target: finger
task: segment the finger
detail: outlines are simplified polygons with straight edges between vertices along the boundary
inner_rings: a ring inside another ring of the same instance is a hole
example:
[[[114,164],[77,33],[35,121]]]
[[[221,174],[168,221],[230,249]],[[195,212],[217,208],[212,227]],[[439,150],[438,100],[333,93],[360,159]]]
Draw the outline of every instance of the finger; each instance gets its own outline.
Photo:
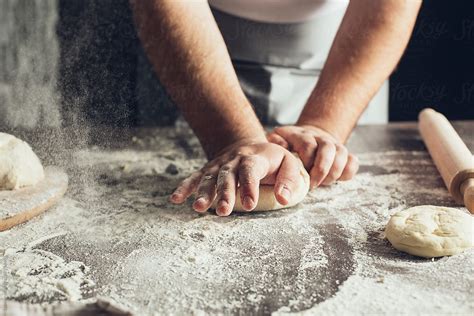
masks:
[[[351,154],[348,155],[348,160],[342,174],[339,179],[343,181],[352,179],[355,175],[357,172],[359,168],[359,161],[357,157]]]
[[[348,151],[345,146],[338,144],[336,144],[336,154],[331,168],[328,174],[322,183],[325,185],[329,185],[333,183],[340,178],[343,172],[348,161]]]
[[[291,132],[285,128],[276,128],[275,131],[278,135],[286,140],[290,145],[291,151],[297,152],[304,165],[307,170],[310,170],[313,164],[315,158],[317,145],[316,141],[312,135],[306,133],[300,132]]]
[[[317,138],[318,148],[314,164],[310,172],[311,183],[311,187],[319,186],[328,174],[331,168],[335,158],[336,153],[336,149],[335,145],[331,141],[320,138]]]
[[[289,148],[289,145],[287,141],[281,136],[277,134],[272,132],[273,133],[267,134],[267,140],[272,143],[279,145],[287,149]]]
[[[182,181],[175,191],[174,191],[170,197],[170,202],[174,203],[175,204],[180,204],[184,202],[192,193],[194,193],[200,181],[202,174],[200,171],[194,173],[190,176]]]
[[[268,161],[264,159],[259,156],[247,156],[242,158],[239,166],[238,177],[238,181],[240,185],[240,190],[241,202],[244,210],[249,211],[255,208],[258,201],[259,195],[259,188],[260,180],[266,176],[268,172],[269,165]]]
[[[290,127],[291,126],[279,126],[275,128],[274,127],[273,132],[281,136],[286,139],[289,135],[294,134],[294,131],[297,130],[303,130],[300,128],[298,128],[294,126]]]
[[[304,165],[307,171],[312,168],[316,155],[317,145],[315,138],[313,136],[306,134],[295,134],[298,136],[293,139],[292,143],[294,152],[297,152]]]
[[[300,175],[300,165],[296,158],[293,155],[289,154],[284,157],[284,158],[279,169],[276,180],[275,185],[274,193],[276,198],[279,203],[283,205],[287,205],[291,199],[291,195],[296,191],[298,178]]]
[[[237,185],[237,174],[236,176],[237,168],[239,163],[239,159],[234,159],[234,160],[222,166],[219,172],[217,180],[217,188],[216,186],[217,196],[216,198],[217,202],[216,211],[217,215],[221,216],[225,216],[229,215],[232,211],[235,204],[236,191]]]
[[[285,140],[288,144],[288,146],[289,147],[285,148],[291,151],[294,150],[294,144],[296,141],[299,134],[300,133],[295,133],[295,129],[290,129],[284,126],[280,126],[282,127],[276,127],[273,131],[273,133],[279,136]]]
[[[207,170],[203,175],[199,184],[197,190],[196,198],[193,204],[194,209],[199,212],[204,212],[208,210],[212,203],[215,198],[216,192],[216,188],[217,174],[220,167],[216,165]]]

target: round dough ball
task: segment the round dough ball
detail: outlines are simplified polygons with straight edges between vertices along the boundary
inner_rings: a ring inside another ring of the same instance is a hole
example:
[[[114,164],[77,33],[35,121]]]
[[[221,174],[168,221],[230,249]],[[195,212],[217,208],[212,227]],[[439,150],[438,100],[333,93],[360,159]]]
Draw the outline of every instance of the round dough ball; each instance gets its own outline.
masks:
[[[392,216],[387,225],[385,231],[386,236],[393,246],[395,248],[413,255],[428,258],[445,256],[457,254],[469,248],[474,246],[474,220],[472,216],[458,209],[428,205],[414,207],[398,212]]]
[[[11,135],[4,133],[0,133],[0,190],[11,190],[18,189],[25,186],[35,185],[44,178],[44,170],[39,159],[27,143]]]
[[[298,161],[300,162],[300,177],[298,178],[297,187],[295,191],[291,195],[289,203],[287,205],[283,205],[278,202],[275,197],[273,185],[260,185],[259,190],[259,199],[256,206],[253,211],[269,211],[292,207],[301,202],[305,197],[309,191],[310,185],[310,177],[304,167],[300,159],[298,157]],[[235,202],[234,211],[244,211],[241,201],[240,194],[240,190],[237,190],[236,198]],[[215,208],[217,200],[213,202],[211,208]]]

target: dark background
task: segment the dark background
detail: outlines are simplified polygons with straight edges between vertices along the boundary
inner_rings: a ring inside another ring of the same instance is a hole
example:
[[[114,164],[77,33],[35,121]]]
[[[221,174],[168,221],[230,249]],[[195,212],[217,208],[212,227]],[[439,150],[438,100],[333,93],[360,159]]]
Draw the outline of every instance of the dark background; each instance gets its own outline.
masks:
[[[442,112],[450,119],[474,119],[474,1],[467,0],[462,1],[425,0],[420,13],[411,39],[407,49],[396,70],[390,78],[390,121],[415,120],[421,108],[430,106]]]
[[[71,1],[61,0],[58,33],[61,39],[62,55],[61,64],[62,88],[66,103],[73,103],[84,91],[78,91],[77,86],[96,91],[88,94],[87,107],[88,118],[103,123],[111,121],[121,124],[136,124],[138,119],[137,112],[152,109],[148,119],[141,119],[146,125],[154,122],[161,124],[171,123],[176,116],[174,109],[169,103],[163,90],[153,97],[146,96],[153,90],[153,82],[158,85],[156,78],[151,78],[150,90],[142,87],[145,91],[137,91],[137,54],[143,57],[135,31],[127,1]],[[415,120],[420,109],[429,106],[437,109],[452,119],[474,119],[474,1],[424,0],[423,5],[407,50],[390,80],[390,107],[389,116],[391,121]],[[155,77],[148,72],[147,77]],[[73,51],[69,47],[76,47]],[[81,31],[86,26],[87,30]]]
[[[163,125],[172,123],[178,114],[163,90],[152,72],[142,51],[134,28],[128,1],[124,0],[84,1],[59,0],[59,17],[57,29],[60,45],[59,86],[62,97],[63,116],[73,121],[78,107],[86,120],[101,124],[126,125]],[[425,0],[408,48],[390,80],[390,121],[416,120],[419,109],[429,106],[439,110],[451,119],[474,119],[474,1]]]

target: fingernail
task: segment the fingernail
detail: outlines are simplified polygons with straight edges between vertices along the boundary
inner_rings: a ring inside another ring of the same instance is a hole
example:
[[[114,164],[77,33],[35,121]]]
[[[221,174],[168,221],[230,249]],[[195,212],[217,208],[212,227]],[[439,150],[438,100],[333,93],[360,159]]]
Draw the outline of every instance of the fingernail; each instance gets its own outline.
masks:
[[[204,205],[207,201],[207,199],[203,197],[199,197],[194,203],[193,206],[199,206],[199,207]]]
[[[281,196],[286,200],[289,201],[291,196],[291,194],[290,190],[289,190],[285,187],[283,187],[280,192]]]
[[[244,199],[243,203],[245,208],[248,209],[250,209],[253,205],[253,201],[251,197],[249,196],[245,196]]]
[[[289,201],[291,196],[291,192],[288,189],[284,184],[280,184],[277,191],[285,200]]]
[[[220,201],[216,210],[216,213],[221,216],[225,215],[227,210],[228,204],[226,201]]]

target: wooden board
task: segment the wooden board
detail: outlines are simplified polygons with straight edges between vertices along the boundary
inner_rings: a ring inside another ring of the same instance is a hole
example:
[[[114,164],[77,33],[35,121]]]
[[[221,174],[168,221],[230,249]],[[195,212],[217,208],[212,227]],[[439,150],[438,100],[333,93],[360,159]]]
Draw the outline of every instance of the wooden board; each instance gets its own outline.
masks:
[[[7,230],[14,226],[25,222],[49,209],[52,206],[63,196],[67,189],[68,185],[68,177],[66,173],[60,169],[55,167],[47,167],[45,170],[45,177],[41,182],[34,186],[22,188],[17,190],[10,190],[0,191],[0,231]]]

